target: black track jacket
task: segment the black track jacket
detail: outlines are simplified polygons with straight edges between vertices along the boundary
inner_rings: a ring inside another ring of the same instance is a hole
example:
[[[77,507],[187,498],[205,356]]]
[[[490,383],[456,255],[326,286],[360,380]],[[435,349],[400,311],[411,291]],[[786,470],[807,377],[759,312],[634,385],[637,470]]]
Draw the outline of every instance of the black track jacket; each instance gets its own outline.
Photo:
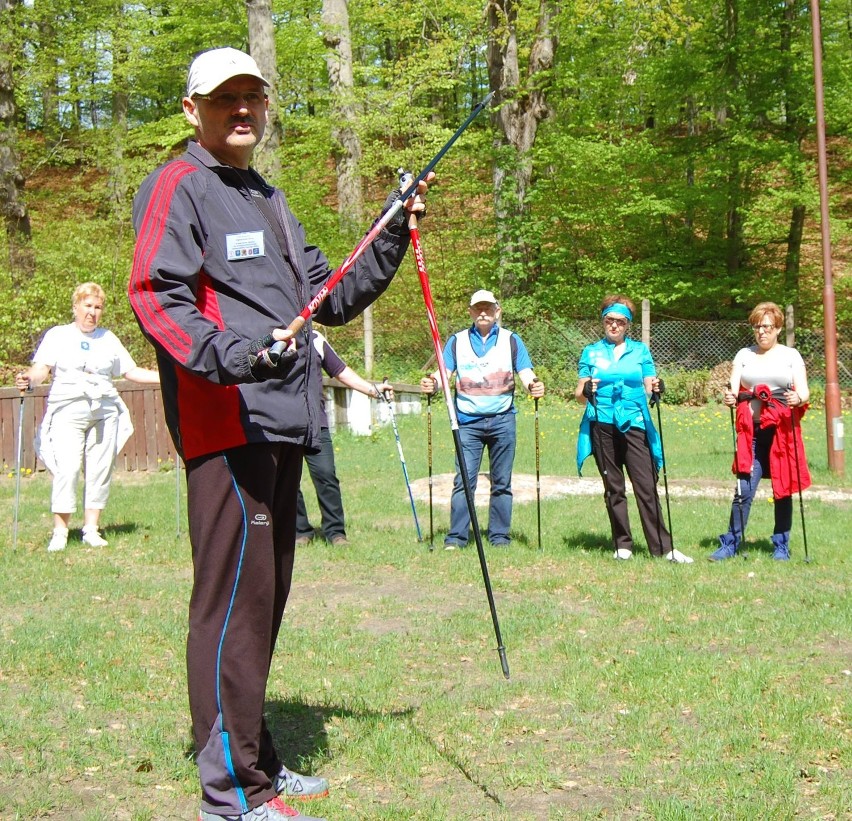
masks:
[[[288,442],[319,449],[321,369],[312,354],[310,321],[297,338],[298,359],[284,378],[256,382],[247,363],[249,343],[278,327],[285,328],[297,316],[332,272],[324,254],[306,241],[304,229],[291,212],[282,193],[251,172],[272,207],[280,230],[273,231],[263,212],[254,203],[240,171],[221,164],[194,140],[182,156],[158,168],[143,181],[132,208],[137,241],[128,292],[131,305],[143,333],[156,348],[167,424],[179,453],[187,459],[253,442]],[[341,325],[357,316],[387,288],[407,250],[408,238],[383,230],[316,312],[316,320],[327,325]]]

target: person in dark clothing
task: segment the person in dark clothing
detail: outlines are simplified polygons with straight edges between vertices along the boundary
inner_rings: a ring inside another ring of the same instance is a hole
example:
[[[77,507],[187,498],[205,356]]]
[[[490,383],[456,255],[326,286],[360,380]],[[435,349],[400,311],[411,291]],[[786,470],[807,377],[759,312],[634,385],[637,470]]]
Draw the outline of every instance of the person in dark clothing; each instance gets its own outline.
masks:
[[[267,676],[290,588],[295,548],[296,499],[304,454],[320,449],[320,370],[310,342],[311,322],[295,336],[287,327],[332,273],[326,257],[309,241],[281,191],[267,184],[249,165],[267,123],[267,81],[250,55],[229,47],[201,53],[191,64],[182,110],[196,132],[185,153],[154,171],[143,182],[132,206],[137,241],[127,294],[141,329],[156,349],[167,425],[186,467],[189,527],[194,569],[187,644],[188,691],[202,795],[199,820],[304,818],[279,798],[312,798],[327,794],[327,780],[297,774],[283,766],[263,717]],[[407,216],[424,209],[420,195],[412,196],[318,309],[316,320],[336,326],[356,317],[388,287],[408,248]],[[272,357],[268,351],[275,341],[286,342],[290,356]]]
[[[304,455],[316,493],[321,515],[323,537],[333,545],[342,546],[348,544],[340,485],[336,472],[334,450],[323,396],[322,400],[321,449],[319,453]],[[315,329],[313,336],[313,344],[320,358],[321,366],[326,373],[348,387],[372,398],[380,398],[383,392],[389,399],[393,399],[393,388],[389,383],[377,384],[365,380],[343,361],[325,337]],[[296,544],[308,544],[317,534],[309,520],[304,498],[300,488],[297,500],[297,531]]]

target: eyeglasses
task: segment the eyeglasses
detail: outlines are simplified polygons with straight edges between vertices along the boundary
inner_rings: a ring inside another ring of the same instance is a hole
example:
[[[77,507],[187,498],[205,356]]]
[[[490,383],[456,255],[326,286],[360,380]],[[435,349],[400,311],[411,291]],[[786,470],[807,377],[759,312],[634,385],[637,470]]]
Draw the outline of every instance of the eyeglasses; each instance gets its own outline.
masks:
[[[753,325],[752,330],[756,333],[763,332],[768,333],[773,330],[777,327],[772,324],[760,324],[758,325]]]
[[[249,107],[258,105],[264,102],[267,98],[266,93],[254,91],[242,92],[221,91],[208,94],[195,94],[192,99],[202,99],[209,102],[215,107],[221,109],[226,109],[233,108],[238,101],[243,101]]]
[[[603,320],[605,324],[612,325],[622,328],[626,327],[628,325],[628,321],[625,319],[613,317],[604,317]]]

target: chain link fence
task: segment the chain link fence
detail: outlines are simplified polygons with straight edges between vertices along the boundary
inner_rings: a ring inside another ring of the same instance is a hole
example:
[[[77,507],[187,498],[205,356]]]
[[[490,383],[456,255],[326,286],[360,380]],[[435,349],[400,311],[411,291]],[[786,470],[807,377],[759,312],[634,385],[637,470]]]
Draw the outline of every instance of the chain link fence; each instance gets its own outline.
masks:
[[[738,350],[753,343],[753,333],[746,321],[718,321],[689,320],[667,317],[648,322],[647,336],[639,315],[633,325],[631,336],[648,342],[659,374],[666,380],[668,401],[701,403],[718,397],[730,371],[730,363]],[[537,372],[546,383],[549,391],[566,395],[574,393],[579,358],[584,347],[603,337],[600,319],[539,316],[525,323],[506,319],[506,325],[520,335],[529,351]],[[375,323],[374,339],[377,377],[389,373],[395,381],[416,383],[424,373],[435,368],[432,341],[424,321],[403,330],[392,328],[380,320]],[[818,401],[822,398],[825,375],[824,339],[821,332],[796,328],[794,344],[805,360],[813,398]],[[333,345],[353,369],[363,371],[363,329],[359,322],[339,328],[323,329]],[[847,403],[852,392],[852,342],[838,341],[839,384]],[[460,321],[457,326],[441,330],[445,336],[463,326]],[[787,341],[782,330],[781,341]]]

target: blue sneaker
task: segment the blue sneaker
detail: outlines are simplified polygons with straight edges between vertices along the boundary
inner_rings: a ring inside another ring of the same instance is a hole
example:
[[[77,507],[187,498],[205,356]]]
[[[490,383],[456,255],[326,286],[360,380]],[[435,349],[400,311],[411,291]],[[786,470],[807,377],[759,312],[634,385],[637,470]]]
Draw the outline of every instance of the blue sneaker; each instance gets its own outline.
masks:
[[[721,561],[732,558],[736,555],[736,543],[726,537],[727,533],[726,536],[720,537],[720,547],[708,557],[708,561]]]
[[[771,538],[774,548],[773,559],[779,561],[789,561],[790,559],[789,541],[788,534],[784,533],[785,534],[774,534]]]
[[[283,766],[273,781],[273,785],[277,793],[288,799],[309,800],[326,797],[329,793],[329,784],[326,778],[302,775]]]

